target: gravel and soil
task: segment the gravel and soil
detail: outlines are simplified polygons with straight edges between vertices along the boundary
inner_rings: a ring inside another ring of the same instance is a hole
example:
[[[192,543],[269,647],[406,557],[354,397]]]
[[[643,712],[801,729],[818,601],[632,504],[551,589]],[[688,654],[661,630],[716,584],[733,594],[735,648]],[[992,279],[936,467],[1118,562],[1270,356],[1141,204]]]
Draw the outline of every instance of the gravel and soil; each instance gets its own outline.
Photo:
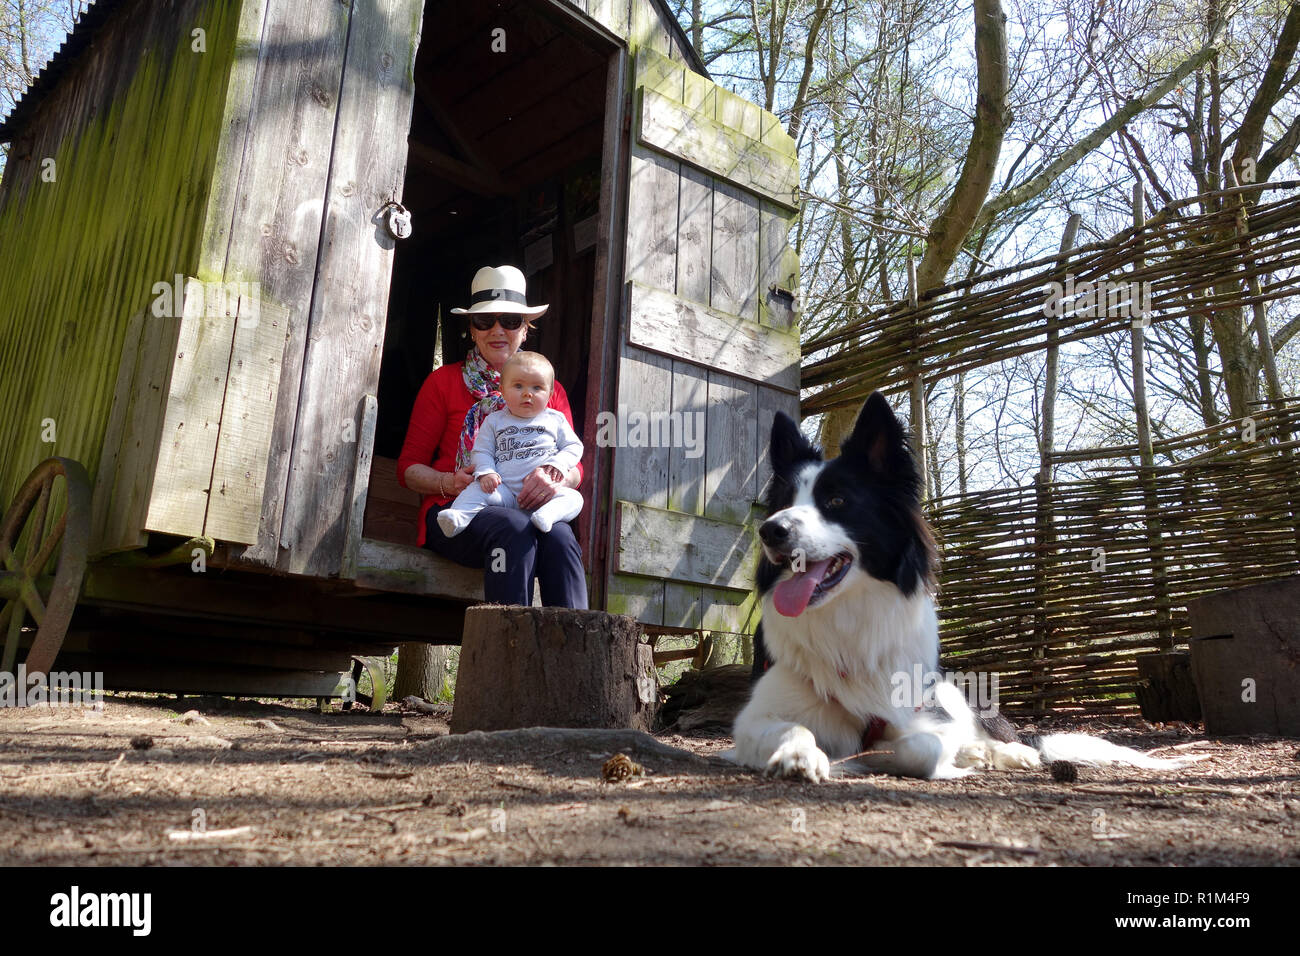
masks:
[[[1150,725],[1138,719],[1042,722],[1036,728],[1089,731],[1143,749],[1205,758],[1179,772],[1081,768],[1074,783],[1055,782],[1048,771],[980,772],[959,781],[933,782],[870,776],[843,777],[821,785],[763,778],[716,757],[732,744],[726,735],[533,731],[449,736],[447,707],[424,715],[391,704],[385,712],[318,712],[281,703],[116,695],[101,710],[39,707],[0,710],[0,865],[196,865],[554,864],[669,865],[807,864],[1089,866],[1300,865],[1300,741],[1271,738],[1207,739],[1196,725]]]

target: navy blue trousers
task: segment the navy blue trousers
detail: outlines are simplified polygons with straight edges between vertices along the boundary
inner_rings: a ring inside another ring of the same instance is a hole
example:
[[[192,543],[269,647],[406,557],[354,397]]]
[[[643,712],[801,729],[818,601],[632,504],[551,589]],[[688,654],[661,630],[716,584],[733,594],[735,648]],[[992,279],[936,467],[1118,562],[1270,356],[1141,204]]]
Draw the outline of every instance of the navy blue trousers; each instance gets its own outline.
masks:
[[[485,569],[484,590],[488,603],[528,606],[532,604],[534,577],[539,582],[543,606],[588,609],[588,599],[582,553],[570,523],[557,522],[549,533],[540,532],[532,525],[528,514],[520,510],[493,506],[483,509],[460,534],[449,540],[435,521],[441,507],[433,506],[426,516],[426,548],[461,565]]]

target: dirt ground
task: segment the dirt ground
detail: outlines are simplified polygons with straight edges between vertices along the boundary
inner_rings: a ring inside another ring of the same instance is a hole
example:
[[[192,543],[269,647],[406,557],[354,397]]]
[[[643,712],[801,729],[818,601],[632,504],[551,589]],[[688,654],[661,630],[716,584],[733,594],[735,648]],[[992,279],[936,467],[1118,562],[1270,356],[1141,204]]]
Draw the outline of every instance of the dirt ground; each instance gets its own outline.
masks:
[[[421,716],[392,705],[383,714],[330,712],[216,698],[161,698],[110,696],[102,712],[65,707],[0,710],[0,865],[686,864],[1053,865],[1300,865],[1300,741],[1259,738],[1208,740],[1195,728],[1113,720],[1066,725],[1139,747],[1207,757],[1177,773],[1083,768],[1074,784],[1054,783],[1049,772],[984,772],[949,783],[855,776],[817,785],[770,779],[737,768],[714,756],[732,744],[728,737],[526,731],[450,736],[445,712]],[[602,767],[616,751],[625,751],[644,772],[613,783],[603,780]]]

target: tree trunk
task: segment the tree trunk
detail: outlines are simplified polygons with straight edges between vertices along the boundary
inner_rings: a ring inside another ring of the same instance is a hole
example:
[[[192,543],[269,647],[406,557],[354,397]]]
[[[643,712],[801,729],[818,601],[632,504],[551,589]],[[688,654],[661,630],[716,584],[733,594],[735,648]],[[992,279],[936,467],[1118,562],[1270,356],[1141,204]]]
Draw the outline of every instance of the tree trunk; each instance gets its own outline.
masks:
[[[839,455],[841,443],[850,434],[860,408],[851,406],[833,408],[823,415],[820,432],[820,444],[825,458],[829,460]]]
[[[393,691],[393,699],[400,700],[408,696],[415,696],[428,701],[437,701],[443,692],[447,676],[448,648],[444,645],[436,645],[414,642],[401,644],[399,648],[397,673]]]
[[[485,605],[467,610],[451,729],[453,733],[538,726],[652,729],[658,707],[659,691],[651,646],[642,642],[643,631],[636,619],[597,611]]]
[[[974,126],[961,172],[951,197],[929,230],[925,254],[918,270],[917,290],[920,294],[944,283],[947,275],[984,204],[993,179],[1009,117],[1006,102],[1008,88],[1006,18],[999,0],[974,0],[975,40],[978,84]]]

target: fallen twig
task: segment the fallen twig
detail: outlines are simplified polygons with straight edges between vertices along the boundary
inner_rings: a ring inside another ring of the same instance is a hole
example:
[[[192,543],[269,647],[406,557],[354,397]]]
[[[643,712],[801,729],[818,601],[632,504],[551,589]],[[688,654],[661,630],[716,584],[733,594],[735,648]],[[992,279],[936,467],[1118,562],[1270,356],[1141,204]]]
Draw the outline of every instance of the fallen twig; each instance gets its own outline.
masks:
[[[1031,856],[1040,854],[1040,850],[1034,848],[1009,846],[989,843],[966,841],[936,841],[934,845],[938,846],[977,851],[998,851],[1021,855]]]
[[[830,762],[832,766],[844,763],[851,760],[869,756],[874,756],[893,755],[894,751],[880,750],[869,750],[838,759]]]
[[[222,839],[249,834],[253,831],[253,826],[244,826],[240,827],[218,830],[190,831],[183,830],[179,831],[170,831],[167,838],[174,842],[186,842]]]

